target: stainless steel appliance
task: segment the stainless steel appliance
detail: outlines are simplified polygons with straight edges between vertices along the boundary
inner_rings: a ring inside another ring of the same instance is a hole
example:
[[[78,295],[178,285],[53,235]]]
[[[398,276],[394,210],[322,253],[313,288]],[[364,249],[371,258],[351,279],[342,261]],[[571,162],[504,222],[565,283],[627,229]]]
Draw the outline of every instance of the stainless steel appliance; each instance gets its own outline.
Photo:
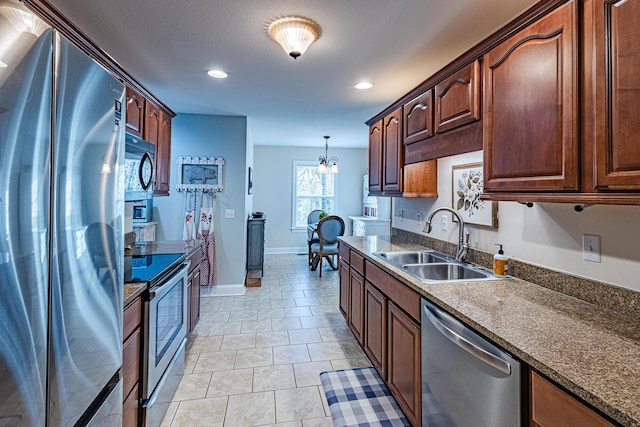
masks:
[[[131,202],[133,211],[132,220],[133,223],[146,223],[151,222],[152,218],[153,206],[153,198]]]
[[[520,399],[520,363],[507,353],[484,338],[424,298],[422,304],[422,424],[443,427],[510,427],[522,425]]]
[[[159,426],[184,372],[184,366],[187,326],[187,302],[187,275],[189,263],[184,261],[184,254],[159,254],[128,257],[125,264],[132,267],[125,272],[125,281],[148,281],[150,289],[145,304],[145,320],[147,327],[144,341],[145,355],[143,363],[143,371],[146,375],[142,383],[146,426]]]
[[[124,138],[123,124],[124,86],[96,63],[36,17],[18,1],[0,0],[0,113],[0,278],[2,296],[0,302],[0,425],[24,426],[121,425],[122,412],[122,379],[123,234],[124,198],[123,188]]]
[[[126,135],[125,156],[125,201],[141,201],[148,200],[153,198],[153,188],[155,156],[155,145],[127,133]]]

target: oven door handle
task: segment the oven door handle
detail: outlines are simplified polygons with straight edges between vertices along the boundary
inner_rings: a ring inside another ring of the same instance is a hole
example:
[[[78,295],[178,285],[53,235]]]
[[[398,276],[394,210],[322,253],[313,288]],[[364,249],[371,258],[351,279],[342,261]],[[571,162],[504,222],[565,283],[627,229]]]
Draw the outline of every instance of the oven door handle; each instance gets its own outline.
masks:
[[[188,260],[181,265],[168,279],[164,280],[164,283],[151,289],[149,292],[149,301],[150,301],[157,297],[161,297],[168,292],[175,282],[174,280],[176,277],[181,275],[189,268],[191,261]]]
[[[438,331],[453,343],[473,356],[507,375],[511,375],[511,365],[506,361],[486,351],[449,328],[444,323],[437,315],[437,312],[434,313],[430,308],[423,304],[423,309],[429,320]]]

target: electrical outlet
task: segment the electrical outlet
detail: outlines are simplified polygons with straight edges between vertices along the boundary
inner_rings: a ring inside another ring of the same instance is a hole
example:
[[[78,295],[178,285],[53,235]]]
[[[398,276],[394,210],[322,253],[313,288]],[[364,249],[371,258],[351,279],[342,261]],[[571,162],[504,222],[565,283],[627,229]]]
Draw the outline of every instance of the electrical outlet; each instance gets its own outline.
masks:
[[[230,219],[236,218],[235,217],[235,210],[233,209],[227,209],[225,212],[225,218]]]
[[[600,236],[583,234],[582,236],[583,242],[583,259],[587,261],[596,262],[601,262],[600,240]]]
[[[403,209],[399,209],[398,212],[398,216],[400,220],[401,223],[403,220],[404,215],[404,211]]]
[[[419,212],[417,212],[417,219],[419,224],[421,223],[422,219],[422,214]]]
[[[441,230],[443,231],[447,231],[448,229],[448,219],[447,215],[441,215]]]

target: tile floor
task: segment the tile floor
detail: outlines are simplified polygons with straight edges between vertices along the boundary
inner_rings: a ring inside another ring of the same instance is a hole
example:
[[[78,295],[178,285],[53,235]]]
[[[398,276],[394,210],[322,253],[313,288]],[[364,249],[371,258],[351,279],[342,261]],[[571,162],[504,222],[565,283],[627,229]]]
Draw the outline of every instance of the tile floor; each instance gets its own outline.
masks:
[[[319,377],[321,371],[371,366],[339,311],[339,275],[323,262],[323,278],[318,278],[318,271],[310,272],[305,255],[265,255],[265,269],[261,287],[249,288],[244,296],[208,296],[206,287],[202,289],[201,319],[187,348],[185,375],[163,420],[163,426],[179,427],[252,426],[316,427],[333,426]]]

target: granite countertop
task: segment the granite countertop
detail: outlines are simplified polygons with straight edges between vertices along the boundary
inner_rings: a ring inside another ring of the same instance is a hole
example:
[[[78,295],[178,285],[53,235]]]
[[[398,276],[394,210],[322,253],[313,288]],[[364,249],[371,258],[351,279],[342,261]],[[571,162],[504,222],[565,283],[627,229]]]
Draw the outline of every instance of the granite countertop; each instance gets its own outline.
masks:
[[[142,242],[138,242],[125,254],[134,256],[139,255],[170,254],[179,253],[183,253],[187,256],[202,245],[202,241],[198,240],[191,240],[187,241],[181,240],[176,241],[164,241]],[[125,282],[124,287],[124,308],[128,305],[147,289],[149,282]]]
[[[640,427],[640,321],[529,282],[514,278],[505,280],[445,283],[425,283],[372,254],[377,251],[424,250],[424,246],[412,244],[397,244],[388,236],[345,237],[339,239],[363,255],[368,260],[481,333],[512,354],[625,426]]]

